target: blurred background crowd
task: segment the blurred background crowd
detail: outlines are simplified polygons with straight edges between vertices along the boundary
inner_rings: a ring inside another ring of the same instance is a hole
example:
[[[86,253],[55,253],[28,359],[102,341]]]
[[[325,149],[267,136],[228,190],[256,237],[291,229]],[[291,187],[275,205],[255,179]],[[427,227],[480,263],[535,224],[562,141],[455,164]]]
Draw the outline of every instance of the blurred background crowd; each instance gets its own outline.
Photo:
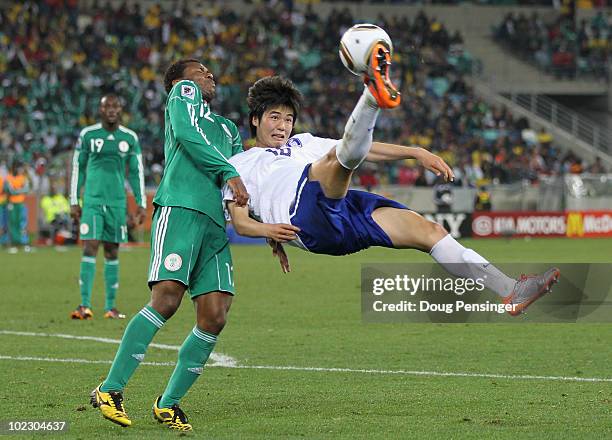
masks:
[[[101,94],[114,91],[124,99],[124,124],[139,133],[145,159],[147,184],[155,187],[163,171],[163,109],[165,97],[161,81],[166,65],[181,57],[199,57],[215,75],[218,85],[213,110],[236,121],[248,147],[246,93],[252,82],[266,75],[281,74],[292,79],[308,99],[295,129],[329,137],[340,138],[347,118],[361,92],[361,80],[344,70],[336,52],[341,34],[355,22],[349,10],[334,9],[329,15],[320,16],[311,5],[295,7],[292,1],[260,1],[250,13],[228,9],[222,1],[205,8],[192,5],[165,11],[157,5],[144,7],[136,3],[113,6],[101,1],[86,5],[76,0],[12,1],[0,8],[0,175],[6,175],[12,160],[24,162],[34,188],[51,170],[62,176],[81,127],[97,122],[97,107]],[[381,15],[374,21],[388,31],[396,49],[392,73],[404,96],[401,108],[380,116],[374,139],[408,145],[420,145],[441,155],[454,168],[459,186],[526,181],[537,182],[538,175],[600,170],[601,164],[587,164],[571,153],[562,156],[549,132],[531,130],[527,120],[516,117],[505,108],[492,106],[477,98],[463,78],[480,65],[464,48],[462,34],[449,32],[441,21],[422,12],[415,17],[397,16],[385,19]],[[609,54],[609,45],[602,49],[599,42],[610,35],[600,16],[570,33],[560,22],[547,27],[536,18],[507,16],[497,34],[511,45],[533,54],[545,49],[553,61],[555,48],[573,40],[595,75],[598,71],[597,62]],[[434,176],[408,161],[394,164],[364,167],[356,180],[368,188],[382,183],[434,185]],[[523,38],[533,39],[533,46],[523,44]]]
[[[601,11],[589,20],[581,19],[577,24],[574,20],[561,15],[549,23],[544,20],[535,12],[531,16],[509,13],[494,32],[496,40],[524,58],[532,61],[543,70],[552,73],[558,77],[571,78],[585,76],[594,77],[603,81],[609,81],[609,70],[608,65],[612,48],[612,16]]]

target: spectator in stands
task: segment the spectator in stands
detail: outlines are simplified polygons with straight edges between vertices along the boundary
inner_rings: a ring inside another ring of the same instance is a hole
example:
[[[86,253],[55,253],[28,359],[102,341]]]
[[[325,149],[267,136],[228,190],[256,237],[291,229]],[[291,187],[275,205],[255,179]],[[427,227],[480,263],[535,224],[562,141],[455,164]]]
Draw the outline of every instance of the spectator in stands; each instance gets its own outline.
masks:
[[[6,188],[7,184],[6,179],[0,173],[0,245],[4,245],[8,242],[8,238],[7,234],[8,230],[7,211],[8,196]]]
[[[491,196],[486,185],[479,186],[475,197],[474,208],[475,211],[490,211],[492,207]]]
[[[59,244],[63,244],[66,234],[60,234],[61,231],[67,232],[71,230],[70,223],[70,207],[68,199],[62,193],[57,193],[54,183],[50,183],[49,193],[42,198],[40,203],[43,214],[44,224],[41,229],[42,235],[46,235],[48,244],[52,243]]]
[[[450,182],[446,182],[441,176],[436,179],[433,188],[433,192],[434,202],[436,209],[438,213],[449,213],[452,211],[453,193],[453,184]]]
[[[26,195],[30,192],[30,187],[26,172],[23,164],[15,160],[6,179],[5,189],[8,194],[8,202],[7,207],[8,221],[9,239],[11,246],[8,253],[14,254],[18,252],[18,246],[23,246],[25,252],[29,252],[28,240],[26,228],[27,228],[27,212],[25,204]]]
[[[346,110],[351,108],[360,83],[348,81],[336,54],[340,32],[356,22],[348,9],[334,9],[324,17],[310,7],[255,1],[250,12],[232,10],[221,1],[204,10],[187,3],[172,11],[150,2],[145,6],[101,2],[53,1],[13,1],[5,2],[0,9],[0,81],[7,92],[0,96],[0,145],[4,146],[7,159],[17,158],[31,164],[44,157],[49,165],[45,168],[66,171],[60,155],[73,147],[80,126],[93,124],[100,95],[111,92],[125,96],[131,107],[125,109],[123,123],[135,129],[148,149],[142,153],[149,168],[144,171],[150,185],[158,181],[163,163],[163,91],[156,76],[173,59],[189,55],[209,60],[209,65],[218,80],[216,108],[242,126],[243,139],[248,137],[247,108],[235,105],[245,96],[248,86],[257,78],[275,73],[291,77],[310,98],[311,106],[303,109],[297,129],[308,131],[315,127],[320,135],[339,138],[344,129]],[[378,119],[377,140],[420,145],[437,153],[452,152],[458,165],[476,150],[490,154],[465,181],[473,186],[478,179],[491,180],[514,159],[510,145],[498,145],[499,138],[517,139],[524,127],[507,110],[491,106],[478,98],[463,79],[477,64],[465,49],[461,33],[450,34],[442,21],[421,12],[415,17],[397,16],[375,20],[391,34],[399,57],[394,62],[400,73],[404,99],[401,108]],[[518,16],[508,14],[499,35],[516,47],[545,51],[552,56],[551,38],[569,38],[558,25],[551,34],[539,16]],[[601,49],[601,36],[611,34],[604,20],[600,18],[585,24],[589,60],[605,61],[609,49]],[[404,179],[407,172],[399,164],[373,172],[378,182]],[[434,181],[421,172],[416,181],[431,186]],[[520,173],[504,173],[502,183],[520,177]],[[260,59],[271,59],[270,68],[262,68]]]
[[[594,174],[603,174],[607,173],[607,171],[602,162],[601,157],[598,156],[588,169],[588,172]]]
[[[576,28],[573,15],[560,13],[554,20],[546,25],[536,12],[528,18],[520,14],[516,16],[512,13],[507,14],[494,32],[496,40],[522,57],[533,59],[539,67],[560,77],[590,76],[607,81],[609,76],[610,69],[609,62],[612,45],[609,40],[612,32],[612,22],[604,17],[600,10],[591,20],[582,19]]]

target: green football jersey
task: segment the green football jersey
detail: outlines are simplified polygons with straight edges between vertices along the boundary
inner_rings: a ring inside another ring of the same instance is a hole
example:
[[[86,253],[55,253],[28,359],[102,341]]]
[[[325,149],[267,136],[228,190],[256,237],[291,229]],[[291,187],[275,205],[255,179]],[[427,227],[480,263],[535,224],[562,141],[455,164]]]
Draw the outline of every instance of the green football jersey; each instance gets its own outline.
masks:
[[[209,104],[203,101],[199,87],[192,81],[183,80],[174,85],[168,96],[165,112],[165,167],[163,177],[153,202],[161,206],[176,206],[196,210],[207,215],[220,225],[225,226],[221,193],[220,189],[228,179],[239,176],[236,170],[226,159],[244,150],[237,126],[231,121],[210,111]]]
[[[131,130],[119,125],[116,131],[110,132],[103,128],[102,124],[98,123],[84,128],[80,133],[72,161],[72,169],[70,199],[70,205],[76,205],[80,196],[83,183],[85,187],[83,199],[84,204],[91,205],[104,205],[118,207],[126,207],[126,193],[125,186],[126,166],[128,171],[128,179],[136,200],[137,205],[146,208],[146,198],[144,186],[144,173],[141,149],[137,135]]]

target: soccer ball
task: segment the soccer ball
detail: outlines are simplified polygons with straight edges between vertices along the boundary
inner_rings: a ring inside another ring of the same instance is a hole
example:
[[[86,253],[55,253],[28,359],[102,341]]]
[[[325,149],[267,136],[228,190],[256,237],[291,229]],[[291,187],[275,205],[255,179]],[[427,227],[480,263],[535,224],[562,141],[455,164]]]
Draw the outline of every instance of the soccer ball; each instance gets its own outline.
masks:
[[[392,42],[388,34],[381,28],[372,24],[357,24],[346,31],[342,37],[340,43],[339,55],[345,67],[355,75],[359,75],[367,73],[370,52],[373,46],[379,42],[386,46],[392,56],[393,48]]]

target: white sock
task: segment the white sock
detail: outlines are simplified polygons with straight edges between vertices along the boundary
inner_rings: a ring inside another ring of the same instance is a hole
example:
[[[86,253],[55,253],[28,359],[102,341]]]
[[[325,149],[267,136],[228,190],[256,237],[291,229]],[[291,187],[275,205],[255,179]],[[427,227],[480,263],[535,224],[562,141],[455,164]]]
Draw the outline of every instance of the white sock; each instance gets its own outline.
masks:
[[[342,140],[336,148],[336,155],[341,165],[348,169],[354,169],[358,167],[366,157],[371,147],[373,136],[373,130],[380,110],[374,98],[366,86],[364,91],[347,122]]]
[[[433,246],[430,253],[434,260],[440,264],[450,273],[459,277],[472,279],[481,278],[485,286],[496,293],[501,297],[509,295],[514,287],[516,280],[509,277],[502,272],[480,255],[471,249],[467,249],[459,243],[449,234],[448,234]]]

